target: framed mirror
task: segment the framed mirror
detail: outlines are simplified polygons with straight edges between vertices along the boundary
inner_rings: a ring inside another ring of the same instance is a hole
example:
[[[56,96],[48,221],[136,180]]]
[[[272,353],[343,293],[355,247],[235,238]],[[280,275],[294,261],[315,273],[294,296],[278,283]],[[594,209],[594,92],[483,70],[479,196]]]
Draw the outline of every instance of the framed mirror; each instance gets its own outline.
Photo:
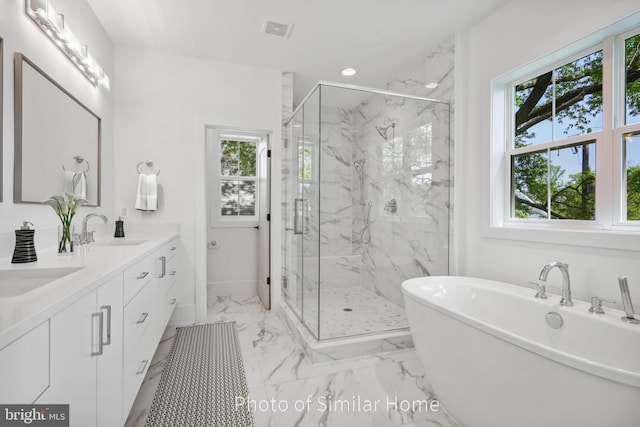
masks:
[[[15,146],[14,191],[14,203],[39,203],[53,195],[62,195],[65,191],[89,200],[88,206],[100,206],[100,175],[101,119],[94,113],[21,53],[16,53],[14,58]]]

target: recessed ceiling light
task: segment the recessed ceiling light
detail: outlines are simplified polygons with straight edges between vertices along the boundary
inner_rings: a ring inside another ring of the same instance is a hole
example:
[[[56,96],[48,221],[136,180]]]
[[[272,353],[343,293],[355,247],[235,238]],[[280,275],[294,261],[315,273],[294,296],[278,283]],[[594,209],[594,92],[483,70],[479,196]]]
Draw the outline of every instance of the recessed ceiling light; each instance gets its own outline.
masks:
[[[357,71],[353,68],[346,68],[341,71],[341,73],[342,75],[348,77],[355,75]]]
[[[425,85],[425,87],[429,89],[433,89],[437,87],[438,85],[438,83],[436,82],[430,82]]]

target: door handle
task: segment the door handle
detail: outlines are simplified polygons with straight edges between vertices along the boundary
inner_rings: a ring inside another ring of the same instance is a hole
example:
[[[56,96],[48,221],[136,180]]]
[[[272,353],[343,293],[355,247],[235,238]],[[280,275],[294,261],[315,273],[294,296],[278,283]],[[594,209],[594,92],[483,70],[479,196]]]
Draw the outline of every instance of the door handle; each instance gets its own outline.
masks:
[[[99,339],[97,341],[97,346],[98,350],[96,351],[92,350],[91,356],[98,356],[103,354],[103,343],[102,339],[104,327],[104,318],[102,311],[98,313],[92,313],[92,347],[95,341],[95,319],[98,319],[98,334]]]
[[[111,305],[107,305],[109,306],[101,306],[100,308],[101,312],[105,309],[107,314],[107,319],[106,324],[107,322],[106,335],[106,340],[103,340],[103,345],[110,345],[111,343],[111,316],[112,310]]]
[[[302,217],[305,199],[300,198],[296,198],[294,202],[294,234],[299,235],[303,235],[303,224]]]

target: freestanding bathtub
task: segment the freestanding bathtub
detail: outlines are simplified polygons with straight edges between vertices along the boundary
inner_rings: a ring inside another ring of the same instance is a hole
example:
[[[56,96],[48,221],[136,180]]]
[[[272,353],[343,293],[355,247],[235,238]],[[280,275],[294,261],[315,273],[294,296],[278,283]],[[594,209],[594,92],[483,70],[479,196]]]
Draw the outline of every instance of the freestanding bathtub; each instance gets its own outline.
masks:
[[[534,298],[535,290],[499,282],[467,277],[424,277],[405,281],[402,286],[409,323],[416,350],[424,366],[426,378],[444,407],[465,427],[499,427],[548,426],[575,427],[597,426],[640,427],[640,325],[631,325],[619,320],[623,312],[605,307],[606,315],[589,313],[590,304],[574,300],[574,307],[559,306],[560,296],[551,294],[544,300]],[[565,323],[557,330],[546,324],[545,315],[550,312],[557,312]],[[611,293],[618,290],[614,282]]]

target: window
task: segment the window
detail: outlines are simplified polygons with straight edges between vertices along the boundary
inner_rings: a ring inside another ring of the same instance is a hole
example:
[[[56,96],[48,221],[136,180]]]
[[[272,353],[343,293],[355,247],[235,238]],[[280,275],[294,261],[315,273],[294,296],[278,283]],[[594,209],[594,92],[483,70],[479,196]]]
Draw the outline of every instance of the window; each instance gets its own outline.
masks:
[[[584,49],[585,41],[576,44],[573,55],[561,61],[545,57],[537,62],[547,64],[532,72],[528,66],[494,82],[494,148],[493,165],[504,169],[504,182],[500,182],[500,174],[494,176],[494,188],[504,189],[493,194],[493,206],[504,206],[502,217],[492,212],[493,224],[526,226],[530,225],[556,227],[564,226],[608,229],[640,226],[640,28],[625,33],[591,41],[593,47]],[[499,131],[497,113],[503,118],[505,132]]]
[[[220,140],[220,216],[247,216],[254,217],[256,213],[256,165],[257,141],[231,140]]]
[[[261,158],[266,152],[268,135],[264,133],[209,127],[206,133],[206,157],[207,187],[210,217],[210,224],[214,227],[252,227],[258,224],[260,187],[266,176],[266,170],[261,169]]]

